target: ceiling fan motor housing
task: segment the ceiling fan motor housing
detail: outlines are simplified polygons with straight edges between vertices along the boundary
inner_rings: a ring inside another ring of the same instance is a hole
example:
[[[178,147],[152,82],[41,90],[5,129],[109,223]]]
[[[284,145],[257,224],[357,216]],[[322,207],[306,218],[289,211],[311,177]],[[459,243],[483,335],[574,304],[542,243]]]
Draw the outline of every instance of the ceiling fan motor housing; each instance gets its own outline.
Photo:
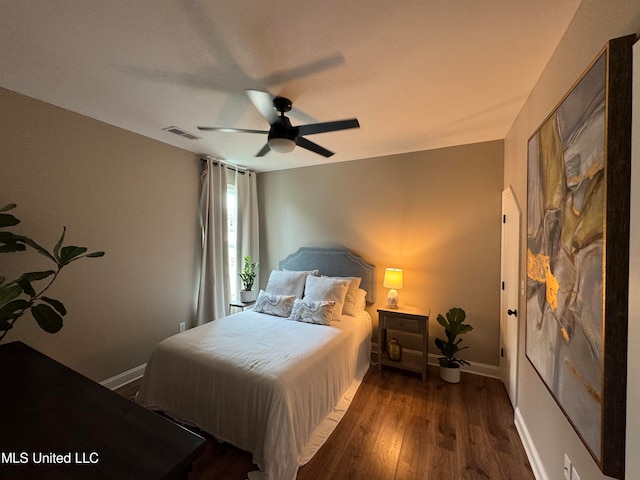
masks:
[[[278,121],[277,121],[272,124],[268,134],[268,140],[273,139],[271,138],[287,139],[291,140],[295,142],[298,136],[298,128],[292,126],[290,121],[285,115],[278,117]]]

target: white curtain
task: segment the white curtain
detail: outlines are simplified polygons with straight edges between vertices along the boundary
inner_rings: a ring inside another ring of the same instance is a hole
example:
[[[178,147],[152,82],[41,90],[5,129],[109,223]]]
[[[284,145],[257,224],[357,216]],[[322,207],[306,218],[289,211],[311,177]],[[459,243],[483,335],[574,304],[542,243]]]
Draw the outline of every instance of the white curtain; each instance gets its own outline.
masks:
[[[202,264],[198,297],[196,319],[196,324],[201,325],[215,319],[226,315],[230,297],[229,274],[227,194],[227,166],[221,162],[208,157],[206,165],[201,177],[202,187],[201,192],[200,209],[202,232]]]
[[[236,172],[237,217],[237,223],[236,230],[237,234],[236,245],[236,250],[237,254],[236,263],[239,272],[243,269],[243,257],[249,254],[254,262],[259,262],[259,224],[256,173],[250,171]],[[259,289],[259,272],[255,281],[253,290]],[[240,283],[238,289],[242,286]]]

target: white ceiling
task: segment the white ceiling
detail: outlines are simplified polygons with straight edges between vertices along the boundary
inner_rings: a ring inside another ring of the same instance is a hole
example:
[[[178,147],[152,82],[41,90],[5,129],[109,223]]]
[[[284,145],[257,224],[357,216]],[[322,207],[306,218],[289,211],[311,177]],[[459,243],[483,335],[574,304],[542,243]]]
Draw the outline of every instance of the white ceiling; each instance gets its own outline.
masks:
[[[265,171],[365,158],[504,138],[582,0],[333,0],[292,2],[255,0],[0,0],[0,82],[1,86],[190,151],[214,156],[260,171]],[[253,157],[267,140],[262,135],[198,132],[197,124],[268,130],[268,125],[243,92],[252,88],[291,98],[295,106],[290,115],[293,125],[358,117],[361,129],[313,135],[312,140],[337,153],[328,159],[299,148],[288,154],[270,153],[261,158]],[[203,137],[195,142],[161,130],[174,125]]]

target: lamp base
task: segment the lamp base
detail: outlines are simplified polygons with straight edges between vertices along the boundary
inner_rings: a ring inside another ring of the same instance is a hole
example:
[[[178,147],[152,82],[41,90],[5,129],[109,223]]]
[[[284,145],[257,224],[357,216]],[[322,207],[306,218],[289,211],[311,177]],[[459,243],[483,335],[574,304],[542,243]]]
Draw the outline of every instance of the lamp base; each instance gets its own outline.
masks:
[[[390,289],[388,293],[387,300],[387,308],[393,309],[397,309],[398,305],[399,297],[396,289]]]

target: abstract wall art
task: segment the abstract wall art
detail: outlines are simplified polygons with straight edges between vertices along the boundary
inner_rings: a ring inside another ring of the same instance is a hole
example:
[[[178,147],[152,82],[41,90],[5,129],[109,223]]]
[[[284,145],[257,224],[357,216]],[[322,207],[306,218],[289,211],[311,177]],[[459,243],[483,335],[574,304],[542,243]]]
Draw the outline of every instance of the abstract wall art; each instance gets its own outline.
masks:
[[[604,474],[617,478],[624,478],[629,224],[630,166],[631,150],[631,75],[632,47],[636,36],[626,36],[609,42],[528,142],[527,269],[526,312],[526,353],[527,357]]]

